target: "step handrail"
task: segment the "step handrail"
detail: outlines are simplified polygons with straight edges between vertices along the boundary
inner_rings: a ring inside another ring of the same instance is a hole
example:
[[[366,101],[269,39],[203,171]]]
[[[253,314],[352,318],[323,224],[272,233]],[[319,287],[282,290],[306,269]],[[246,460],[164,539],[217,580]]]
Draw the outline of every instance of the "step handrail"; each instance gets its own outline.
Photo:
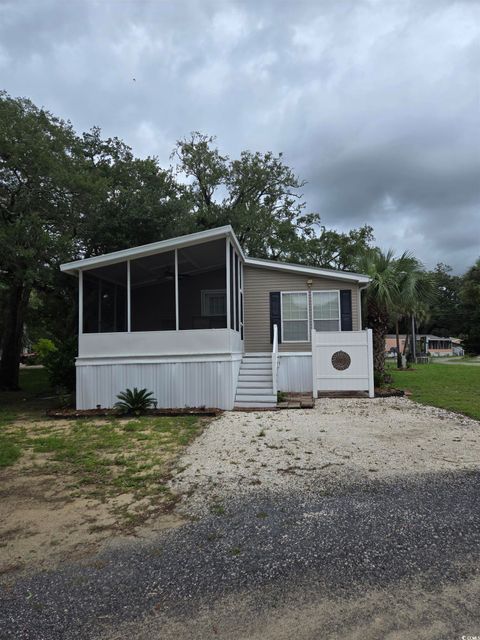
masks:
[[[277,396],[277,379],[278,357],[278,327],[275,323],[273,326],[273,335],[272,358],[272,383],[273,395]]]

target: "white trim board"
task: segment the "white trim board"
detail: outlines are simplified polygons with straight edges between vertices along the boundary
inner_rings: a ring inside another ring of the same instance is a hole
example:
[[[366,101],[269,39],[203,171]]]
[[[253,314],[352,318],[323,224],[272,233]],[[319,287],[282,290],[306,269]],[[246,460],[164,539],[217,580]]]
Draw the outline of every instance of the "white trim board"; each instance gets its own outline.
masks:
[[[230,238],[242,259],[246,258],[233,229],[229,224],[222,227],[200,232],[190,234],[118,251],[71,262],[62,264],[60,267],[61,271],[68,273],[75,274],[78,270],[100,266],[104,266],[124,261],[130,258],[142,257],[206,242],[212,240],[224,238]]]
[[[245,259],[245,264],[250,267],[265,268],[275,270],[279,270],[321,277],[348,281],[352,282],[369,284],[370,278],[363,274],[321,268],[311,267],[269,260],[253,258],[249,257]]]

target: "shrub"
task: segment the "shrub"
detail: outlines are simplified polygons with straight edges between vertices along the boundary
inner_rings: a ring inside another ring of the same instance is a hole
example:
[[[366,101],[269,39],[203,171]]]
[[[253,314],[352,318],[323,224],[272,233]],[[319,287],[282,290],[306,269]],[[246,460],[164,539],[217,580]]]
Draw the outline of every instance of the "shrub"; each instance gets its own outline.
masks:
[[[145,411],[157,402],[155,398],[153,398],[153,392],[150,392],[145,389],[139,389],[135,387],[133,390],[127,388],[127,389],[117,395],[118,401],[114,406],[114,408],[119,409],[122,413],[139,415],[141,413]]]
[[[73,391],[75,387],[76,374],[75,373],[75,359],[77,351],[77,337],[74,336],[54,346],[54,350],[48,351],[43,358],[43,363],[47,372],[50,385],[55,388],[59,387],[68,391]]]
[[[37,355],[38,359],[41,364],[45,364],[45,360],[49,360],[48,359],[49,354],[57,350],[57,348],[52,340],[46,338],[42,338],[37,341],[33,346],[33,350]]]

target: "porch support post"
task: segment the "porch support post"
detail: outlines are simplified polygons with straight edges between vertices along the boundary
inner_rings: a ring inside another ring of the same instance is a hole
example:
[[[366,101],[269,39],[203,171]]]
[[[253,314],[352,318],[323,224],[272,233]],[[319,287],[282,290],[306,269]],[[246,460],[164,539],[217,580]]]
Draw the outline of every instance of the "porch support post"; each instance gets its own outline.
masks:
[[[176,327],[176,331],[180,330],[179,329],[179,285],[178,262],[178,251],[179,250],[175,249],[175,307]]]
[[[78,312],[78,331],[79,335],[83,333],[83,271],[79,269],[79,289]]]
[[[366,329],[367,345],[367,356],[368,378],[368,388],[369,398],[373,398],[375,394],[374,389],[374,375],[373,352],[373,336],[372,329]]]
[[[318,397],[317,374],[318,376],[317,367],[317,348],[316,331],[313,325],[311,331],[311,347],[312,369],[312,391],[314,400]]]
[[[227,328],[230,329],[231,327],[230,298],[231,294],[230,287],[230,240],[228,236],[226,238],[226,308]]]
[[[233,251],[232,258],[233,274],[233,278],[232,278],[234,290],[232,291],[233,299],[233,317],[232,322],[234,330],[237,330],[236,323],[236,301],[238,293],[238,287],[236,269],[236,259],[235,261],[236,254],[234,249]]]
[[[127,260],[127,332],[131,332],[131,287],[130,266],[130,260]]]

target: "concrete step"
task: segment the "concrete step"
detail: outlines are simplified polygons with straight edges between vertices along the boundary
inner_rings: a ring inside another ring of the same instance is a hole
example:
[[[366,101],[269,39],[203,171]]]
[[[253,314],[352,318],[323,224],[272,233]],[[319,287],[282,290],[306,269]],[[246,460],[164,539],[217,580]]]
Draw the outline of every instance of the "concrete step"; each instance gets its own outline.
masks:
[[[250,402],[236,401],[234,408],[241,409],[256,409],[254,408],[263,409],[272,409],[276,408],[276,403],[262,402]]]
[[[239,401],[244,402],[259,402],[272,403],[276,405],[277,399],[275,395],[271,394],[252,393],[248,394],[241,394],[237,393],[235,402]]]

